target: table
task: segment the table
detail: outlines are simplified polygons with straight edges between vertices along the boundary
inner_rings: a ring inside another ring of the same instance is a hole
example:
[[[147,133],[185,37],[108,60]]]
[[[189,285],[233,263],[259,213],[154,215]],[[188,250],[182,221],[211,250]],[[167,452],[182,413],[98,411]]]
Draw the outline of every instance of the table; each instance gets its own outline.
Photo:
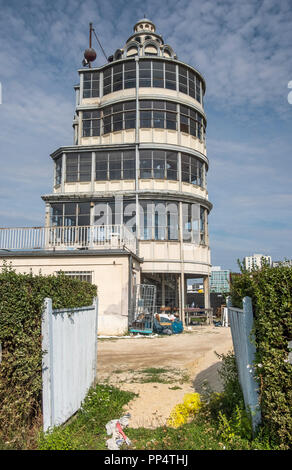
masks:
[[[189,326],[190,322],[190,316],[192,316],[196,318],[202,318],[206,319],[206,323],[210,325],[211,323],[212,325],[213,315],[213,309],[211,308],[206,309],[204,308],[196,308],[188,307],[184,309],[185,321],[186,326]]]

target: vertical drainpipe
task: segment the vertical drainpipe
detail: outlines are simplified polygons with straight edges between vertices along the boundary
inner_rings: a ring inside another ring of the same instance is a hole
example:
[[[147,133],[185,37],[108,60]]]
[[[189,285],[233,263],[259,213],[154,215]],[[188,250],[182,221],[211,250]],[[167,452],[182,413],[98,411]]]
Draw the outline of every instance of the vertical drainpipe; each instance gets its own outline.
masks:
[[[78,124],[77,141],[77,145],[80,145],[81,143],[81,139],[82,133],[81,135],[82,121],[82,117],[83,113],[79,111],[78,114]],[[84,75],[82,72],[80,75],[80,89],[79,100],[79,104],[82,104],[83,98],[84,79]]]
[[[139,172],[139,124],[140,126],[139,117],[139,57],[135,55],[136,69],[136,118],[135,141],[135,155],[136,161],[135,184],[136,208],[136,253],[139,257],[139,241],[138,241],[140,230],[140,222],[139,199],[138,194],[139,186],[139,182],[138,178]]]

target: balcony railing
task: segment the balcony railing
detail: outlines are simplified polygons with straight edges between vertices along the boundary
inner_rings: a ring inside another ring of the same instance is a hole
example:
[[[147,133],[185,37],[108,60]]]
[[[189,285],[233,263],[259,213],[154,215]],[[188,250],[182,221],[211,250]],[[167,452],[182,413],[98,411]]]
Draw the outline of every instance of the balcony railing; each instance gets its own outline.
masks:
[[[124,225],[95,225],[93,226],[72,226],[34,227],[8,228],[0,228],[0,249],[5,250],[49,250],[53,249],[57,250],[72,249],[121,249],[125,247],[136,253],[136,236]]]

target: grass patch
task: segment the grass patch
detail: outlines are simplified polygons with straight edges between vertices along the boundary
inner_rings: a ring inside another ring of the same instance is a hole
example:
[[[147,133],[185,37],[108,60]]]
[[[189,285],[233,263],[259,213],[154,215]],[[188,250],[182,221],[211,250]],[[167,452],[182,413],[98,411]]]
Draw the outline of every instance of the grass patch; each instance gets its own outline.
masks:
[[[129,428],[127,431],[127,435],[131,441],[133,450],[195,450],[219,450],[223,448],[218,441],[215,430],[211,430],[195,419],[192,423],[186,424],[177,429],[170,428],[165,426],[154,429],[149,429],[143,428],[133,429]]]
[[[38,447],[41,450],[106,450],[106,441],[110,436],[106,436],[105,424],[112,419],[117,419],[123,415],[123,406],[135,397],[134,393],[121,391],[116,388],[103,385],[98,385],[91,389],[83,404],[82,408],[71,421],[64,425],[53,429],[52,433],[48,434],[41,434],[39,438]],[[221,449],[214,433],[209,432],[202,423],[194,422],[175,429],[165,427],[161,427],[154,429],[147,429],[143,428],[135,429],[129,427],[125,429],[126,434],[132,442],[132,446],[126,449],[132,450],[153,449]]]
[[[256,449],[263,450],[272,450],[269,440],[262,433],[254,440],[242,437],[239,433],[234,436],[224,436],[229,429],[222,429],[211,416],[214,409],[214,402],[210,410],[207,405],[188,423],[176,428],[164,426],[154,429],[140,428],[136,429],[129,427],[124,429],[132,444],[129,448],[123,445],[122,449],[135,450],[250,450]],[[106,450],[106,441],[109,437],[106,433],[105,425],[108,421],[119,418],[124,414],[123,407],[135,397],[134,393],[122,391],[116,388],[104,385],[98,385],[91,389],[83,404],[82,408],[68,424],[56,428],[49,434],[41,434],[38,443],[38,449],[43,450]],[[4,443],[0,444],[0,449],[8,448]]]
[[[185,371],[180,369],[170,368],[156,368],[150,367],[152,368],[147,368],[136,371],[136,374],[133,374],[132,381],[134,383],[159,383],[168,384],[177,383],[182,384],[188,382],[190,378],[189,374]]]
[[[147,383],[151,383],[172,384],[181,385],[190,381],[190,376],[186,370],[182,369],[178,369],[166,367],[162,368],[149,367],[142,369],[138,370],[128,369],[129,370],[117,369],[113,370],[109,376],[103,378],[100,382],[106,384],[110,384],[114,386],[118,386],[122,383],[138,383],[142,384]]]
[[[41,434],[39,438],[38,447],[41,450],[107,450],[106,443],[107,438],[105,426],[108,421],[120,418],[123,414],[123,407],[132,399],[136,396],[134,393],[123,391],[113,387],[105,385],[98,385],[90,390],[81,408],[72,420],[65,425],[53,429],[52,433],[48,434]]]

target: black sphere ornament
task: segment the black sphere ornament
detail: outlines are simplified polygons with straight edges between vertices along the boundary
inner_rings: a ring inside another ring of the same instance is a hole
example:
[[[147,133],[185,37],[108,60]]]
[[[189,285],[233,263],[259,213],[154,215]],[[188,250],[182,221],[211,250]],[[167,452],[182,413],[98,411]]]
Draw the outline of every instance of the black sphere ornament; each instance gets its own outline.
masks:
[[[89,48],[85,50],[84,54],[84,58],[89,62],[93,62],[96,58],[96,52],[93,48]]]

